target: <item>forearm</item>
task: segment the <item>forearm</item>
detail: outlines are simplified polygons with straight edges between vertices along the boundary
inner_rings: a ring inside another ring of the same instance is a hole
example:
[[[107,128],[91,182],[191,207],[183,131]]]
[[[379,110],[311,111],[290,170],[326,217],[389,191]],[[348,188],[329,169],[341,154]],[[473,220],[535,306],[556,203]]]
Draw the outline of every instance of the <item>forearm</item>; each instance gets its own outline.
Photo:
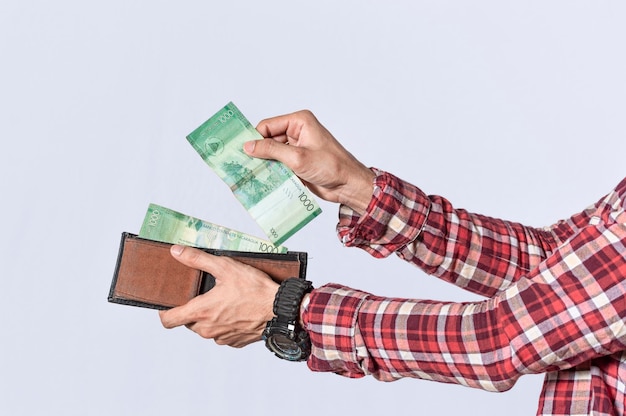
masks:
[[[499,324],[494,301],[470,305],[401,299],[382,298],[336,285],[328,285],[314,292],[305,320],[313,345],[312,354],[308,363],[313,371],[328,371],[355,378],[371,375],[380,381],[391,381],[405,377],[417,378],[464,385],[492,391],[502,391],[511,387],[520,375],[511,364],[508,340]],[[340,313],[335,317],[320,310],[330,308]]]
[[[332,371],[350,377],[360,377],[370,374],[381,380],[392,380],[403,377],[413,377],[461,384],[482,389],[502,391],[510,388],[522,374],[546,372],[569,368],[586,361],[626,349],[626,257],[626,225],[614,223],[609,226],[601,224],[583,229],[526,276],[491,299],[475,303],[447,303],[401,299],[387,299],[335,285],[320,288],[312,294],[304,319],[313,343],[313,352],[308,364],[315,371]]]
[[[360,215],[346,206],[341,206],[337,231],[344,245],[358,247],[379,258],[386,257],[394,253],[428,273],[484,296],[490,296],[505,287],[544,258],[545,250],[539,250],[528,244],[516,244],[517,236],[501,233],[510,230],[504,226],[507,222],[481,221],[481,217],[456,209],[445,199],[426,195],[422,190],[385,172],[375,170],[377,176],[374,181],[374,191],[364,216]],[[498,245],[499,240],[509,242],[508,246]]]
[[[361,215],[345,206],[340,206],[340,216],[337,230],[340,238],[345,245],[359,247],[376,257],[385,257],[393,253],[421,268],[428,273],[484,296],[491,296],[507,287],[547,258],[560,242],[568,238],[588,222],[596,206],[553,227],[540,229],[524,226],[518,223],[496,219],[457,209],[446,199],[438,196],[428,196],[420,189],[387,173],[373,169],[377,174],[374,183],[374,191],[365,214]]]
[[[419,237],[397,251],[398,256],[415,264],[426,272],[475,293],[490,297],[526,276],[552,255],[561,245],[602,216],[602,212],[606,210],[605,197],[581,212],[574,215],[549,227],[541,228],[528,227],[516,222],[503,220],[472,213],[462,209],[455,209],[447,199],[437,196],[431,196],[431,210]]]
[[[431,196],[431,210],[419,236],[395,252],[399,257],[418,266],[427,273],[465,289],[483,296],[490,297],[505,289],[536,267],[555,250],[559,242],[552,231],[528,227],[518,223],[489,217],[454,208],[447,199],[437,196]]]

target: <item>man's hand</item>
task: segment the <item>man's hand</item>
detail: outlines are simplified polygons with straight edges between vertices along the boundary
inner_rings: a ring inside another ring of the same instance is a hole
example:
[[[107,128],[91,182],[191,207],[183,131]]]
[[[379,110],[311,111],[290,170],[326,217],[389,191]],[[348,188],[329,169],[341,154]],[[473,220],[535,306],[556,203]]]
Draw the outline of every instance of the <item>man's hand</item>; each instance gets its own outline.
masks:
[[[250,156],[280,161],[294,171],[303,181],[311,191],[321,198],[331,202],[344,203],[360,213],[365,211],[372,197],[374,173],[347,151],[316,118],[311,112],[307,110],[264,120],[258,124],[257,129],[268,140],[251,141],[244,144],[244,151]]]
[[[162,324],[168,329],[183,325],[205,338],[213,338],[217,344],[230,346],[239,348],[259,340],[267,322],[273,318],[273,301],[279,285],[262,271],[224,256],[214,256],[200,250],[175,244],[171,249],[172,256],[182,263],[192,268],[204,270],[215,277],[216,285],[210,291],[191,300],[187,304],[165,311],[159,311]]]

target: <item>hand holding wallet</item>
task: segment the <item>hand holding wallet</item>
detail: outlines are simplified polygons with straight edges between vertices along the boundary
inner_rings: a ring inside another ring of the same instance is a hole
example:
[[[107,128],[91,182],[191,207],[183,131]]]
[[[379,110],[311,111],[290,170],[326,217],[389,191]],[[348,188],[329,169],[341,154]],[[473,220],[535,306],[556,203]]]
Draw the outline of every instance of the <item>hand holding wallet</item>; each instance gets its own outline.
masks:
[[[215,285],[215,278],[209,273],[186,266],[174,259],[170,253],[172,244],[143,239],[125,231],[122,235],[117,262],[108,298],[108,302],[155,309],[167,309],[185,304],[194,297],[207,292]],[[267,253],[247,252],[211,249],[201,249],[211,255],[227,256],[265,272],[275,281],[280,282],[291,277],[306,278],[307,252]]]

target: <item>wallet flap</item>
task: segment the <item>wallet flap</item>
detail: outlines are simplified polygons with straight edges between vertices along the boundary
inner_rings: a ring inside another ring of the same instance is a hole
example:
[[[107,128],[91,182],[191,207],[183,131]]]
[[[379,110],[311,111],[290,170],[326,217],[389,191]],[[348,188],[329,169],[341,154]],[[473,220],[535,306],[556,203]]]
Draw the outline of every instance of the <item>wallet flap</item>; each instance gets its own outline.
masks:
[[[202,272],[188,267],[174,259],[169,252],[169,248],[161,243],[135,238],[128,236],[123,236],[115,274],[109,297],[109,301],[139,306],[168,308],[183,304],[198,294],[198,290],[202,281]]]

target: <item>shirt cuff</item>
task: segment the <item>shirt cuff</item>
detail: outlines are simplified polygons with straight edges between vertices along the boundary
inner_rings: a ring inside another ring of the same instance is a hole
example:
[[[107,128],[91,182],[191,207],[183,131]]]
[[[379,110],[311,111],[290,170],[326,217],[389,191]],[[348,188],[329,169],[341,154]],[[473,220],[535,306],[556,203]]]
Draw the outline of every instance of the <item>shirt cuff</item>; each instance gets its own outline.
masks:
[[[361,305],[370,294],[334,284],[328,284],[312,291],[308,303],[302,307],[302,317],[305,329],[308,333],[312,344],[311,353],[307,364],[312,371],[325,372],[332,372],[351,378],[359,378],[369,374],[363,363],[365,347],[364,342],[357,325],[357,315]]]
[[[361,216],[349,207],[345,205],[340,205],[337,232],[342,243],[349,247],[358,247],[379,258],[386,257],[400,249],[417,238],[426,222],[430,210],[431,202],[427,195],[417,187],[402,180],[387,172],[372,168],[375,173],[373,195],[365,213]]]

